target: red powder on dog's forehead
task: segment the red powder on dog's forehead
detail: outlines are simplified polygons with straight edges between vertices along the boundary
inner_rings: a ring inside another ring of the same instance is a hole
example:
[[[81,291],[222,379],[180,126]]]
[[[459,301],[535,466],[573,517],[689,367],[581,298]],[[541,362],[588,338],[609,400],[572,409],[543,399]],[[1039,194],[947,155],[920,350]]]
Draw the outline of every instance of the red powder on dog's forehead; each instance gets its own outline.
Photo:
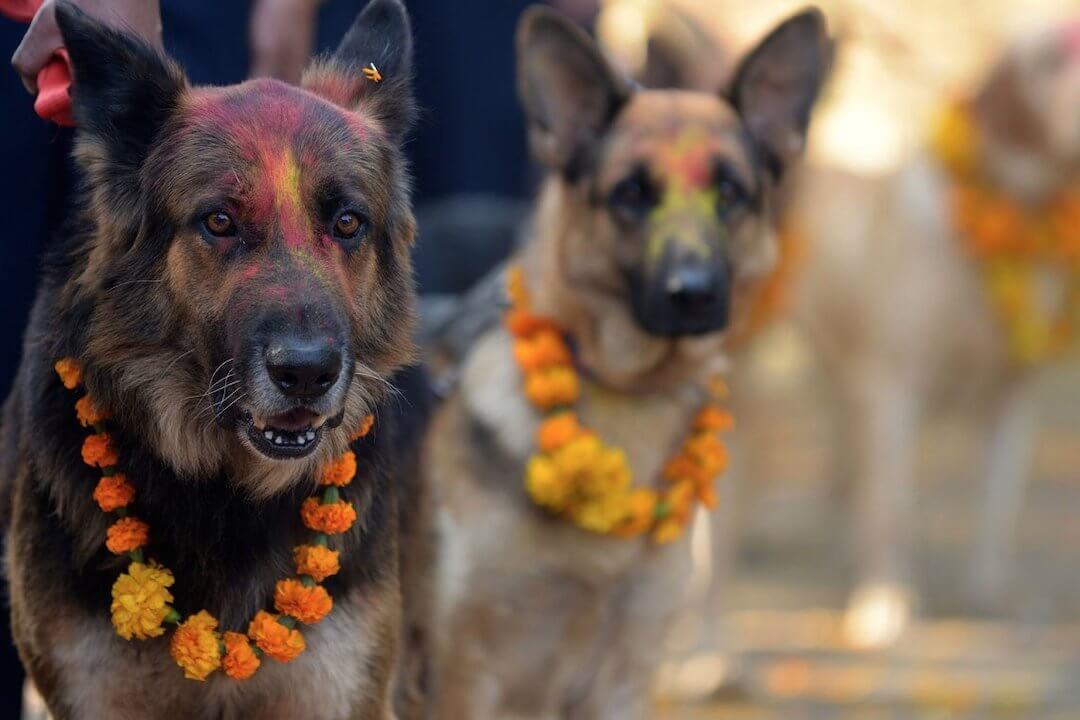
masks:
[[[712,178],[711,154],[705,139],[705,133],[698,128],[691,127],[683,129],[670,139],[662,149],[659,159],[660,169],[668,179],[684,190],[701,189],[711,184]]]

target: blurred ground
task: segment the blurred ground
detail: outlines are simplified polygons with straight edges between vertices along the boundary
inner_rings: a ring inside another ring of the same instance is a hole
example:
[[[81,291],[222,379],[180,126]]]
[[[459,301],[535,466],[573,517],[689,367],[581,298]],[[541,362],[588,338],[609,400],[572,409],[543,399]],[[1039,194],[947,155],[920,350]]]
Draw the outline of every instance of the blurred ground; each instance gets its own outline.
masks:
[[[840,637],[841,612],[853,582],[848,504],[832,477],[836,468],[829,449],[832,437],[827,386],[809,370],[786,368],[761,400],[773,406],[764,445],[773,448],[763,480],[740,503],[743,531],[733,580],[727,584],[720,633],[738,671],[738,688],[711,702],[690,705],[662,704],[662,720],[756,720],[1002,718],[1061,720],[1080,718],[1080,521],[1080,367],[1049,373],[1040,381],[1041,431],[1019,531],[1017,555],[1007,597],[975,608],[963,592],[980,497],[971,469],[976,458],[975,435],[962,415],[944,415],[927,426],[923,435],[918,495],[917,570],[922,599],[921,618],[897,647],[885,653],[859,653],[846,649]],[[687,618],[688,633],[706,632]],[[702,673],[714,670],[702,659]]]

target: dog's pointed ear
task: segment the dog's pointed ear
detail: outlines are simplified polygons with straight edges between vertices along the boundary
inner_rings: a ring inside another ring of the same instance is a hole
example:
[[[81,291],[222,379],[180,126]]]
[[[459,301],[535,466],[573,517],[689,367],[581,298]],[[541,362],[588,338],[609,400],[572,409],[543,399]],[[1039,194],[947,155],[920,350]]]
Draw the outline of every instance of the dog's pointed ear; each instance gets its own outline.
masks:
[[[175,109],[187,85],[183,74],[175,65],[142,41],[129,34],[104,26],[68,2],[56,2],[56,19],[73,69],[72,98],[73,115],[81,138],[91,142],[82,144],[79,155],[87,169],[100,181],[123,193],[137,192],[138,184],[137,174],[156,136]]]
[[[729,93],[729,98],[740,114],[753,140],[762,152],[772,172],[777,175],[803,152],[811,111],[830,68],[832,57],[832,44],[827,34],[824,16],[817,8],[809,8],[784,21],[753,49],[739,67]]]
[[[530,7],[522,16],[517,35],[518,91],[527,116],[530,146],[537,160],[571,178],[576,177],[589,150],[603,134],[631,93],[629,82],[611,67],[598,46],[584,31],[556,12],[542,7]]]
[[[413,60],[413,44],[410,20],[401,0],[371,0],[358,16],[332,56],[317,63],[305,73],[303,86],[345,107],[361,109],[378,120],[390,135],[400,140],[412,126],[415,114],[415,103],[412,86]]]

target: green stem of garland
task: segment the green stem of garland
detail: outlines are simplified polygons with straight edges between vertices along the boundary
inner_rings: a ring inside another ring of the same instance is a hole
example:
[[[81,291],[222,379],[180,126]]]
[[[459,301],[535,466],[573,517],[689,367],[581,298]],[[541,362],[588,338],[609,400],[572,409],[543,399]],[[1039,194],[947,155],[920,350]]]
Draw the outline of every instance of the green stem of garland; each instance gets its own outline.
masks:
[[[313,545],[323,547],[328,547],[328,536],[324,533],[316,533],[313,538]]]
[[[317,583],[315,582],[314,578],[309,575],[300,575],[300,581],[304,587],[309,588],[315,587]]]
[[[289,629],[294,629],[297,625],[297,621],[293,618],[287,615],[278,615],[277,621],[282,625]]]
[[[181,616],[174,608],[170,608],[168,613],[164,619],[164,623],[175,624],[179,624],[181,620]]]
[[[141,547],[129,552],[129,556],[133,562],[140,563],[140,564],[144,563],[144,555]]]
[[[328,505],[337,503],[340,499],[340,494],[338,488],[335,486],[327,486],[323,493],[321,504]]]

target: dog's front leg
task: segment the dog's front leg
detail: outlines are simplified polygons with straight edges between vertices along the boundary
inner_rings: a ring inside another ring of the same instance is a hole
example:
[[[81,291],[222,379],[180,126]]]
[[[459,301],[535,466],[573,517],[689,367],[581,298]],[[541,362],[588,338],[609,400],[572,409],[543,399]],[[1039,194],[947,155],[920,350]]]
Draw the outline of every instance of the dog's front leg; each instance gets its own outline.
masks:
[[[850,602],[845,620],[845,630],[849,642],[860,647],[878,647],[892,643],[904,629],[911,613],[910,570],[912,543],[914,465],[921,401],[921,383],[901,369],[893,368],[893,372],[856,372],[851,379],[851,405],[859,432],[855,438],[857,479],[855,514],[855,540],[857,544],[859,585]]]
[[[986,445],[983,455],[983,500],[976,539],[975,556],[968,587],[972,601],[982,608],[993,606],[1001,601],[1013,550],[1014,540],[1033,448],[1036,416],[1030,383],[1017,380],[1005,385],[990,407],[989,426],[985,439]]]

